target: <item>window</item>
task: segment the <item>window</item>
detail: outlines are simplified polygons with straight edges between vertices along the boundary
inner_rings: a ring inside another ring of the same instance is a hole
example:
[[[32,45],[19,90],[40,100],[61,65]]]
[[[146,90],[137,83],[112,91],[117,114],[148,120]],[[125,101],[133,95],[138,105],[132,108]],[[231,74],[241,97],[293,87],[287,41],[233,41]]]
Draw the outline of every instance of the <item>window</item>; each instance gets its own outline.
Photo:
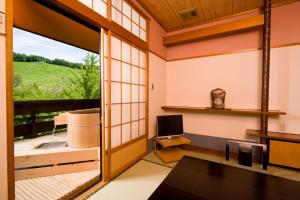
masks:
[[[106,115],[108,112],[108,104],[110,104],[111,110],[111,149],[130,141],[138,137],[146,134],[146,89],[147,80],[146,75],[146,53],[142,50],[132,44],[125,41],[113,35],[111,38],[111,44],[112,48],[111,55],[111,68],[110,72],[111,88],[110,102],[107,101],[107,94],[105,94],[106,98]],[[107,114],[105,117],[106,135],[108,130],[108,117]],[[107,72],[105,75],[105,87],[107,87],[109,79]],[[106,64],[105,66],[104,72],[108,71]],[[105,59],[107,59],[106,53],[104,52]]]
[[[82,3],[96,12],[106,18],[107,18],[107,4],[106,0],[78,0]]]
[[[112,0],[112,20],[118,24],[138,37],[144,41],[148,40],[147,39],[146,34],[146,22],[145,18],[141,15],[124,0]]]

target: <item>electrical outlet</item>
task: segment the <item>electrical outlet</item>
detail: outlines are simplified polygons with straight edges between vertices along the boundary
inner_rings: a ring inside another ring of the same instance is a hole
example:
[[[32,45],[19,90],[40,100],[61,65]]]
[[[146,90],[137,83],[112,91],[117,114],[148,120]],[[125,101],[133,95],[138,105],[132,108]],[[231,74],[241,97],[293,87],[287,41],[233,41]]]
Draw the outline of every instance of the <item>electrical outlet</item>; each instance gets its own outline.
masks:
[[[154,85],[153,82],[150,86],[150,90],[154,90]]]
[[[4,13],[0,13],[0,34],[5,34],[5,14]]]

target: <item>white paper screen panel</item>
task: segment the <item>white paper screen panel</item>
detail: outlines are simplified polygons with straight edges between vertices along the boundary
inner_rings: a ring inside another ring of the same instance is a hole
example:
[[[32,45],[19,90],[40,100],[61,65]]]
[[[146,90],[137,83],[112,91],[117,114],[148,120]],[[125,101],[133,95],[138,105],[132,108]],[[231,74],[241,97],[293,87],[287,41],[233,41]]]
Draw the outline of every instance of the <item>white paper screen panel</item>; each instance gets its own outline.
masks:
[[[130,18],[129,20],[126,16],[125,18],[125,15],[123,15],[122,20],[122,24],[123,28],[124,28],[129,31],[131,32],[131,23]]]
[[[122,42],[122,60],[123,62],[130,63],[131,57],[131,48],[129,44],[125,42]]]
[[[145,61],[145,53],[138,48],[116,36],[111,36],[111,61],[110,65],[106,64],[103,66],[106,68],[111,67],[110,75],[110,77],[106,77],[104,84],[108,85],[110,80],[111,91],[110,92],[110,109],[105,112],[110,112],[111,119],[109,124],[106,120],[105,122],[105,126],[111,125],[111,127],[106,127],[111,130],[111,147],[113,148],[130,141],[146,133],[145,125],[146,111],[146,88],[147,82],[145,73],[146,73],[144,61]],[[103,70],[107,72],[107,69]],[[107,98],[105,98],[106,102]]]
[[[113,7],[112,8],[112,20],[121,26],[122,24],[122,16],[121,12],[118,11],[118,10]]]
[[[119,104],[114,104],[116,105],[111,105],[111,126],[113,126],[120,125],[121,123],[121,114],[120,116],[121,110],[121,105]]]
[[[112,6],[119,10],[120,12],[122,9],[122,0],[111,0]]]
[[[106,0],[79,0],[79,2],[80,2],[96,12],[106,18],[107,18],[107,4]]]
[[[130,65],[126,63],[122,63],[122,81],[125,82],[129,83],[131,80],[130,81],[131,75],[131,67]]]
[[[113,104],[120,103],[121,101],[121,84],[117,82],[111,82],[111,103]]]
[[[138,25],[137,25],[134,23],[132,23],[132,33],[138,37],[139,37],[139,33],[140,34]]]
[[[140,106],[139,113],[139,119],[143,119],[146,118],[145,113],[145,108],[146,104],[144,103],[139,103],[139,108]]]
[[[79,0],[81,3],[92,9],[93,1],[94,0]]]
[[[128,124],[123,124],[122,127],[122,143],[125,143],[130,141],[131,139],[130,129],[131,129],[130,123],[126,123]]]
[[[139,56],[140,54],[140,67],[145,68],[146,68],[146,54],[142,51],[141,50]]]
[[[120,82],[121,80],[121,62],[118,60],[116,60],[112,59],[111,62],[111,79],[112,81],[116,81]]]
[[[140,86],[140,93],[139,98],[139,102],[145,102],[146,92],[146,87],[144,86]]]
[[[134,66],[132,66],[132,83],[134,84],[138,84],[139,82],[139,68]]]
[[[132,60],[131,64],[137,66],[139,65],[139,50],[137,48],[133,47],[132,48]]]
[[[140,83],[142,84],[146,82],[146,70],[144,69],[140,69],[140,75],[139,73],[140,79]]]
[[[139,17],[140,17],[138,13],[133,9],[132,10],[132,22],[135,23],[138,27],[139,25]]]
[[[101,0],[93,0],[93,10],[98,13],[104,17],[107,17],[107,6],[105,2]]]
[[[114,37],[112,37],[111,40],[111,49],[112,49],[111,53],[111,57],[120,61],[121,59],[121,42],[118,38]]]
[[[146,32],[142,29],[140,29],[140,39],[144,40],[145,42],[146,40]]]
[[[123,104],[122,107],[122,123],[127,123],[131,121],[130,117],[131,115],[131,105],[129,104]]]
[[[125,103],[130,103],[131,101],[131,85],[127,83],[123,83],[122,86],[122,102]]]
[[[132,102],[138,102],[139,88],[139,86],[137,85],[132,85]]]
[[[139,123],[139,133],[140,137],[141,135],[145,135],[146,134],[146,130],[145,126],[146,120],[144,119],[142,120],[140,120]]]
[[[111,128],[111,148],[117,147],[118,146],[121,144],[121,134],[120,136],[121,129],[121,125],[117,126],[115,126]]]
[[[144,30],[146,30],[146,21],[141,15],[140,17],[140,27]]]
[[[126,16],[131,20],[131,7],[127,2],[123,0],[122,3],[122,13]]]
[[[132,103],[132,121],[137,121],[138,119],[138,103]]]
[[[139,136],[138,123],[139,122],[135,121],[133,122],[132,123],[132,139],[137,138]]]
[[[111,5],[112,9],[111,10],[112,20],[127,30],[141,39],[145,41],[147,40],[146,33],[147,35],[147,24],[145,18],[138,13],[135,9],[131,7],[131,5],[124,0],[111,0]]]

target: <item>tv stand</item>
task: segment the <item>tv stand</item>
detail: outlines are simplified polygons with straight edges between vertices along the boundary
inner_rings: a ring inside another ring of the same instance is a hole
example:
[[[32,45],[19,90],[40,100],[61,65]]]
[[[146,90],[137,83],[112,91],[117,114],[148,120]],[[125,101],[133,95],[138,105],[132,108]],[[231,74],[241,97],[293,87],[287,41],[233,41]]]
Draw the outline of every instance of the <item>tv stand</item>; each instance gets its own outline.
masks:
[[[185,137],[181,136],[180,137],[166,138],[160,139],[156,137],[154,139],[154,152],[162,161],[167,163],[170,162],[178,161],[179,160],[185,155],[184,150],[183,151],[180,147],[181,145],[190,144],[191,142],[191,140]]]

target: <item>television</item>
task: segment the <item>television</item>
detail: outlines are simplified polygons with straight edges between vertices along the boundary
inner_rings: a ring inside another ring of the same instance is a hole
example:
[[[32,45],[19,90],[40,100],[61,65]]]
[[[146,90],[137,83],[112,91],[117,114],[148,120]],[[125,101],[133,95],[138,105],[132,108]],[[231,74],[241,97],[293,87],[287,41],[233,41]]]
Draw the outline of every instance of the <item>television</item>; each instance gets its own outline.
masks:
[[[160,116],[157,116],[157,137],[160,138],[169,138],[183,135],[183,122],[182,115],[164,115]]]

